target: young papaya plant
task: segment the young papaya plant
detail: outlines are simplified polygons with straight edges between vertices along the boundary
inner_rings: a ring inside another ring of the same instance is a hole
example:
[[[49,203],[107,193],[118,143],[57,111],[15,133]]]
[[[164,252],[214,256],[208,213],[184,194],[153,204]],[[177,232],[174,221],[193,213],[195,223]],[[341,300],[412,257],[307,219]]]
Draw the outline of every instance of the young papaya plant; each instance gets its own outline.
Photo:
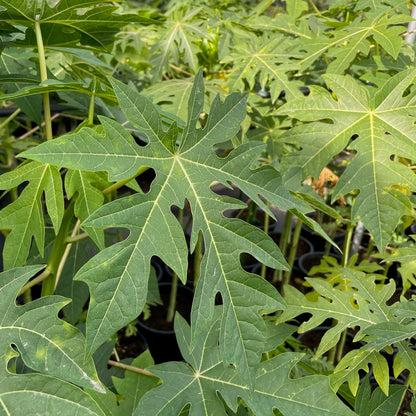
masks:
[[[348,240],[341,264],[323,261],[319,267],[326,277],[306,277],[305,294],[292,287],[289,277],[296,250],[285,251],[286,241],[296,242],[304,222],[332,243],[320,224],[305,215],[314,209],[348,223],[347,241],[357,223],[370,233],[379,257],[401,263],[402,282],[410,294],[413,284],[414,245],[389,250],[397,226],[414,218],[414,96],[415,90],[414,47],[408,43],[411,2],[400,0],[367,1],[309,0],[282,2],[245,0],[148,2],[132,0],[121,5],[114,1],[46,0],[0,0],[0,80],[2,91],[0,126],[2,146],[0,227],[5,240],[0,287],[0,357],[0,414],[121,415],[341,415],[398,414],[416,387],[414,298],[395,298],[396,286],[375,263],[348,256]],[[120,329],[131,326],[148,305],[160,301],[152,263],[157,256],[184,284],[192,267],[196,276],[190,322],[176,312],[174,319],[175,335],[184,361],[155,364],[149,352],[125,360],[113,352]],[[340,163],[331,201],[324,201],[310,185],[327,168],[342,161],[348,151],[348,163]],[[267,217],[263,230],[238,218],[228,218],[229,211],[247,208],[243,195],[254,210],[263,209]],[[268,218],[278,210],[287,218],[281,250],[267,234]],[[330,326],[313,353],[293,337],[325,323]],[[266,266],[286,275],[281,293],[264,278]],[[244,271],[242,258],[251,255],[262,263],[262,276]],[[330,204],[342,196],[352,201],[351,212],[344,219]],[[360,342],[360,348],[344,353],[343,343],[348,334]],[[190,240],[187,244],[180,216],[186,207]],[[191,253],[198,259],[193,265],[187,264]],[[391,380],[405,383],[395,387]]]

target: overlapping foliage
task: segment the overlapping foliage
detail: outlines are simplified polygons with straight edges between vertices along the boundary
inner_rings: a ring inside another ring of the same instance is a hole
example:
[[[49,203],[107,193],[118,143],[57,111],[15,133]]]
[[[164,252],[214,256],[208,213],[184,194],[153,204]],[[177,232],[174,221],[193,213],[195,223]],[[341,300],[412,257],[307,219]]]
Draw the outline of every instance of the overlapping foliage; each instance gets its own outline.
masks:
[[[342,267],[332,262],[321,277],[309,277],[307,294],[285,285],[284,297],[262,277],[244,270],[240,261],[249,254],[271,269],[288,270],[288,263],[272,239],[258,227],[224,214],[246,204],[238,199],[214,192],[214,184],[230,191],[236,189],[271,216],[278,209],[293,214],[329,241],[320,225],[304,215],[315,207],[347,224],[347,234],[360,220],[386,262],[399,261],[404,295],[414,282],[415,246],[410,242],[390,250],[402,238],[397,231],[413,220],[414,164],[416,157],[414,48],[405,41],[410,3],[400,0],[258,2],[229,0],[192,2],[172,1],[159,5],[132,1],[130,5],[98,0],[0,1],[0,78],[6,115],[0,126],[2,147],[0,187],[4,192],[0,223],[5,239],[3,258],[5,272],[0,275],[0,357],[0,413],[13,415],[48,411],[55,414],[131,415],[267,415],[348,415],[398,411],[404,392],[416,388],[414,299],[391,300],[396,285],[366,263],[356,266],[344,256]],[[147,352],[134,360],[121,379],[106,368],[116,333],[139,315],[150,300],[157,300],[151,262],[157,256],[185,283],[191,268],[188,257],[200,248],[202,256],[189,325],[179,314],[175,319],[175,331],[184,361],[154,365]],[[323,337],[313,358],[290,337],[296,328],[285,324],[301,316],[300,334],[330,319],[332,326]],[[331,167],[337,184],[323,200],[306,182],[316,184],[324,167]],[[175,212],[190,207],[189,244]],[[349,330],[362,347],[344,354],[338,353]],[[340,198],[353,206],[339,214],[329,205]],[[379,386],[372,394],[367,380],[359,380],[364,369]],[[41,298],[31,301],[31,286],[42,281]],[[390,379],[404,374],[407,378],[405,387],[390,386]],[[145,173],[154,174],[148,190],[139,186]],[[62,112],[73,122],[53,121],[49,114]],[[124,236],[111,241],[104,234],[114,229]],[[338,163],[347,153],[346,167]]]

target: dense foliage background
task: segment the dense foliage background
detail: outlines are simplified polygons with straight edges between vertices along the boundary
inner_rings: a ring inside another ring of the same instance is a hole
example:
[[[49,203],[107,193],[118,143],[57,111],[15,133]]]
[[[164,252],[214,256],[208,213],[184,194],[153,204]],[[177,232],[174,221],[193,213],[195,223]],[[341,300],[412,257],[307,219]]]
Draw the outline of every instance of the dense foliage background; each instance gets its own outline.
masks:
[[[412,2],[397,0],[190,1],[0,0],[0,79],[2,94],[0,113],[1,212],[0,217],[3,269],[0,278],[0,415],[42,414],[113,415],[394,415],[415,414],[416,363],[414,294],[416,254],[413,225],[416,182],[415,80]],[[150,351],[118,355],[156,312],[162,300],[169,306],[164,321],[174,321],[175,343],[147,340]],[[297,253],[302,238],[313,238],[318,261],[301,271]],[[187,317],[180,309],[178,281],[192,289],[193,302]],[[164,299],[157,271],[163,271],[172,288]],[[303,338],[317,328],[321,335],[310,344]],[[179,344],[178,359],[168,355]]]

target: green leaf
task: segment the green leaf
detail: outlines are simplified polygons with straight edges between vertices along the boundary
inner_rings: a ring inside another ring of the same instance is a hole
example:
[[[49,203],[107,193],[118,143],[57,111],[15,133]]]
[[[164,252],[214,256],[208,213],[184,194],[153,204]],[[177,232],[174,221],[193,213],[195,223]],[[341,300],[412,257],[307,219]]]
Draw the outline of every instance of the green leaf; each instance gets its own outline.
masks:
[[[68,382],[64,382],[54,377],[37,374],[27,374],[25,375],[16,375],[0,376],[0,410],[2,415],[14,416],[29,415],[44,415],[46,409],[51,414],[63,416],[105,416],[105,414],[92,397],[81,389]]]
[[[135,22],[144,24],[157,23],[157,21],[133,14],[115,14],[117,6],[102,4],[110,1],[84,0],[71,0],[70,2],[63,0],[54,1],[52,6],[45,0],[38,1],[34,0],[0,0],[0,5],[7,10],[0,12],[0,21],[8,23],[33,28],[36,22],[40,23],[44,38],[44,42],[47,46],[74,44],[80,41],[83,45],[105,46],[112,42],[114,36],[120,28],[130,22]]]
[[[193,85],[194,79],[192,78],[187,78],[183,79],[173,79],[157,83],[142,91],[143,94],[152,98],[154,103],[159,105],[163,110],[176,116],[183,120],[187,120],[188,103]],[[216,82],[212,81],[206,81],[205,86],[208,93],[212,96],[219,94],[223,97],[226,93],[223,89],[218,86]],[[205,102],[204,109],[208,111],[212,100],[209,99],[209,96],[205,95]]]
[[[124,227],[131,231],[127,239],[99,253],[79,271],[76,278],[87,282],[90,288],[91,300],[87,323],[87,338],[90,351],[94,351],[110,335],[139,315],[144,305],[151,256],[157,255],[185,281],[187,265],[187,249],[182,228],[170,210],[172,205],[182,207],[186,198],[190,203],[193,219],[191,246],[193,251],[200,230],[204,236],[205,252],[201,272],[201,283],[197,288],[192,316],[195,340],[205,330],[213,314],[215,294],[220,291],[224,302],[221,347],[226,362],[235,364],[244,376],[250,379],[251,369],[259,361],[264,342],[265,325],[259,314],[283,308],[283,303],[279,295],[271,285],[256,275],[252,275],[242,270],[238,255],[246,251],[273,268],[287,268],[286,262],[274,242],[260,230],[238,219],[228,219],[221,214],[225,210],[240,206],[241,202],[213,193],[209,187],[216,181],[228,186],[232,182],[261,207],[271,213],[259,195],[282,209],[304,208],[283,186],[279,175],[270,165],[251,170],[251,165],[264,146],[260,143],[248,143],[237,148],[224,158],[219,158],[212,148],[214,144],[228,140],[236,134],[245,114],[245,97],[238,93],[232,94],[222,103],[218,98],[214,100],[204,129],[198,129],[196,123],[202,110],[204,93],[202,74],[198,74],[189,103],[188,123],[181,136],[178,135],[179,148],[172,152],[166,144],[161,117],[148,98],[118,82],[112,80],[121,108],[132,125],[147,136],[148,144],[143,147],[137,146],[133,139],[117,122],[101,117],[105,136],[100,136],[94,129],[86,128],[28,151],[23,156],[49,161],[57,165],[92,171],[107,170],[110,180],[121,180],[133,176],[142,165],[155,169],[156,175],[148,194],[138,194],[117,200],[97,210],[83,225],[91,227]],[[198,310],[205,310],[205,314],[196,314]]]
[[[188,8],[184,7],[180,9],[172,11],[167,17],[162,29],[158,31],[158,42],[151,48],[152,55],[150,62],[153,66],[153,79],[159,81],[163,73],[169,71],[169,64],[181,65],[185,64],[193,73],[197,73],[198,65],[197,54],[199,50],[198,44],[204,39],[209,39],[207,28],[202,19],[195,19],[202,8],[196,7]]]
[[[289,15],[293,16],[295,18],[299,17],[303,12],[308,10],[308,5],[306,1],[304,0],[287,0],[286,3],[286,9]]]
[[[347,382],[353,395],[356,395],[360,385],[360,379],[359,370],[363,370],[368,373],[369,371],[369,364],[372,364],[373,376],[383,392],[388,396],[389,388],[389,366],[385,357],[376,350],[354,351],[350,351],[343,357],[336,367],[334,372],[330,377],[332,389],[337,392],[343,383]]]
[[[63,82],[55,80],[47,80],[37,85],[30,85],[23,87],[12,93],[2,95],[2,100],[8,100],[13,101],[25,97],[53,92],[76,92],[91,95],[93,94],[92,89],[84,86],[78,82]],[[111,102],[117,102],[111,90],[101,90],[93,93],[98,97],[102,98]]]
[[[59,170],[55,167],[44,163],[32,162],[21,165],[11,172],[0,175],[0,189],[10,190],[24,183],[29,182],[20,194],[17,200],[3,208],[0,212],[0,229],[11,230],[6,239],[3,255],[5,269],[23,265],[27,257],[33,236],[41,255],[43,255],[45,228],[42,209],[42,196],[45,195],[46,206],[56,234],[59,229],[63,215],[64,208],[62,182]]]
[[[346,282],[350,282],[348,286],[356,290],[351,291],[344,287],[342,291],[321,279],[307,278],[308,282],[316,292],[318,296],[313,296],[311,301],[295,288],[289,286],[285,298],[288,307],[277,321],[283,322],[293,318],[307,311],[313,315],[310,319],[302,323],[298,330],[302,333],[316,327],[329,317],[336,321],[332,328],[325,333],[315,354],[317,358],[336,345],[342,332],[347,328],[359,327],[360,331],[356,334],[355,339],[359,341],[363,336],[363,331],[375,324],[393,320],[393,312],[385,303],[389,300],[394,292],[394,284],[390,283],[381,288],[376,289],[375,276],[367,276],[363,273],[351,269],[345,268],[340,270],[340,279]]]
[[[74,209],[76,217],[82,221],[83,221],[104,203],[104,197],[102,191],[111,184],[106,179],[105,175],[96,173],[86,172],[78,170],[69,170],[65,177],[65,187],[67,194],[69,200],[76,194],[77,196]],[[104,234],[103,230],[88,228],[86,230],[99,248],[104,248]]]
[[[177,362],[164,363],[148,369],[162,379],[162,385],[145,394],[134,416],[179,414],[190,403],[190,416],[214,415],[219,416],[227,414],[219,394],[227,405],[233,412],[237,412],[238,398],[241,398],[256,416],[271,415],[276,408],[283,416],[312,415],[320,416],[329,415],[350,415],[354,413],[339,401],[329,387],[328,380],[325,376],[311,376],[298,379],[290,379],[291,368],[301,359],[301,354],[293,353],[284,353],[262,363],[257,371],[252,393],[233,367],[223,365],[218,347],[218,340],[220,328],[220,313],[216,313],[208,331],[200,337],[194,349],[190,353],[191,330],[183,318],[177,315],[175,321],[175,330],[182,353],[187,363]]]
[[[13,385],[15,379],[19,385],[19,376],[10,375],[6,367],[12,356],[20,354],[26,366],[33,370],[47,375],[54,376],[82,387],[94,389],[103,393],[103,387],[98,379],[92,358],[84,356],[85,344],[85,339],[78,330],[57,317],[59,311],[68,301],[64,298],[56,296],[45,297],[21,306],[16,306],[15,299],[22,285],[40,270],[42,266],[30,266],[23,268],[17,268],[0,274],[1,317],[0,326],[0,347],[2,364],[0,368],[0,379],[7,380]],[[16,346],[16,351],[11,350],[11,345]],[[39,383],[33,386],[39,390]]]
[[[356,189],[360,190],[352,209],[352,219],[362,221],[373,236],[380,250],[384,250],[402,215],[411,214],[412,207],[407,196],[397,188],[416,189],[416,180],[413,172],[402,164],[391,160],[392,156],[415,158],[416,129],[413,122],[414,104],[413,93],[404,96],[405,90],[413,85],[416,73],[413,69],[399,73],[390,79],[379,90],[366,89],[351,78],[328,74],[324,76],[329,89],[333,91],[333,95],[320,88],[313,89],[309,97],[286,104],[278,110],[278,114],[286,114],[303,121],[308,122],[290,130],[282,139],[288,142],[295,143],[303,149],[287,157],[283,162],[286,169],[296,166],[302,169],[304,176],[310,175],[316,178],[332,157],[344,149],[354,135],[358,136],[348,147],[358,152],[337,183],[333,197],[334,200]]]
[[[393,415],[397,414],[399,408],[400,408],[402,397],[407,387],[399,385],[392,385],[389,395],[385,395],[379,387],[378,387],[372,392],[368,377],[366,377],[359,389],[355,404],[355,410],[358,415],[363,416],[378,416]]]
[[[368,55],[371,47],[375,43],[379,45],[394,59],[396,59],[401,49],[403,39],[399,35],[405,31],[405,28],[398,23],[406,23],[410,19],[408,15],[390,15],[384,10],[372,13],[368,13],[364,20],[360,15],[352,22],[336,31],[330,31],[328,36],[324,36],[320,33],[316,34],[312,39],[298,39],[299,49],[303,54],[303,58],[297,62],[301,71],[308,70],[325,52],[331,62],[327,68],[327,72],[334,73],[343,73],[349,66],[356,57],[357,53]]]
[[[272,100],[276,101],[283,89],[288,99],[295,98],[299,98],[303,95],[298,88],[303,85],[298,81],[289,80],[287,73],[297,69],[296,65],[288,59],[294,55],[287,50],[292,41],[278,34],[273,34],[273,38],[265,37],[260,39],[254,35],[246,42],[237,43],[233,51],[224,61],[224,63],[232,63],[233,67],[228,84],[230,90],[246,90],[246,82],[252,90],[256,83],[260,83],[262,88],[269,86]]]
[[[16,48],[7,48],[1,52],[0,59],[0,73],[2,74],[0,81],[3,90],[7,93],[15,93],[28,84],[38,84],[39,80],[31,73],[31,68],[33,72],[33,62],[29,61],[36,55],[31,51],[16,50]],[[40,96],[29,98],[25,97],[15,100],[16,105],[40,126],[42,119],[41,109],[42,107],[42,98]]]

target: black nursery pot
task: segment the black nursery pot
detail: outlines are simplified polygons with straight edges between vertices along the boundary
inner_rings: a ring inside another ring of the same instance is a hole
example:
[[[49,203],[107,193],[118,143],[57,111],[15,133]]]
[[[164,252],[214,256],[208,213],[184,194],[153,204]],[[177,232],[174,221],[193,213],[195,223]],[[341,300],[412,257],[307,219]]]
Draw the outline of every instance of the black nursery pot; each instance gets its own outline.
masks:
[[[173,323],[166,322],[167,309],[169,304],[169,298],[172,286],[171,283],[159,283],[159,289],[163,305],[153,306],[150,307],[151,317],[144,322],[141,315],[137,320],[137,325],[140,331],[146,339],[152,356],[156,364],[169,361],[179,361],[183,359],[178,346],[173,328]],[[176,311],[182,315],[189,323],[190,319],[190,314],[192,305],[193,293],[192,289],[183,285],[178,285]]]

